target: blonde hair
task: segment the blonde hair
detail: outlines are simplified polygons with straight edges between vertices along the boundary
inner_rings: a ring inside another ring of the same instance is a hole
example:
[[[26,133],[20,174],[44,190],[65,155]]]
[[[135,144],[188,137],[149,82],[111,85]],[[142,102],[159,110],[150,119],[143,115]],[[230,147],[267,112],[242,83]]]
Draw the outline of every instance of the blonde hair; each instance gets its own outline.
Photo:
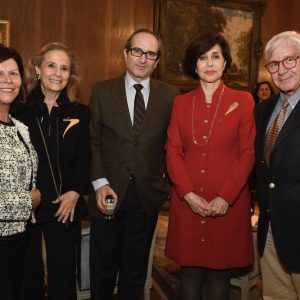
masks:
[[[37,84],[36,73],[35,67],[40,67],[44,59],[46,53],[53,50],[57,50],[65,52],[68,56],[70,60],[71,64],[70,69],[70,76],[69,81],[67,85],[67,95],[70,101],[73,102],[77,101],[76,96],[77,86],[79,82],[79,76],[78,71],[79,67],[77,61],[76,55],[63,43],[54,42],[46,45],[41,48],[31,59],[29,63],[29,69],[28,88],[30,92]]]
[[[272,37],[268,42],[265,47],[265,52],[264,50],[266,62],[267,60],[267,63],[274,49],[278,47],[279,45],[283,43],[286,45],[291,46],[295,46],[300,52],[300,35],[298,32],[294,31],[286,31],[278,34]]]

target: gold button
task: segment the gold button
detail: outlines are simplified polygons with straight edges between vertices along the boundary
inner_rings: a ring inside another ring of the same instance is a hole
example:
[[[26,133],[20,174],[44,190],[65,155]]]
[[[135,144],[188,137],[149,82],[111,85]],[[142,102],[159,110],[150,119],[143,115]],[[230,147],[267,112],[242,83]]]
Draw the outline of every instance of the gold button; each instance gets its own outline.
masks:
[[[203,220],[202,219],[201,224],[205,224],[206,222],[207,221]]]
[[[204,188],[202,187],[201,186],[200,191],[203,192]]]
[[[204,152],[203,151],[202,156],[207,156],[207,154],[208,153]]]
[[[207,125],[208,121],[207,118],[206,120],[205,118],[204,123],[206,123]]]
[[[204,242],[205,240],[205,238],[203,237],[201,237],[201,241]]]
[[[204,134],[203,139],[207,139],[207,136],[205,135]]]
[[[271,189],[274,189],[276,186],[272,181],[269,185],[270,190]]]
[[[205,173],[205,170],[201,169],[203,170],[199,171],[203,174]]]
[[[206,105],[207,108],[211,108],[211,105],[209,104]]]

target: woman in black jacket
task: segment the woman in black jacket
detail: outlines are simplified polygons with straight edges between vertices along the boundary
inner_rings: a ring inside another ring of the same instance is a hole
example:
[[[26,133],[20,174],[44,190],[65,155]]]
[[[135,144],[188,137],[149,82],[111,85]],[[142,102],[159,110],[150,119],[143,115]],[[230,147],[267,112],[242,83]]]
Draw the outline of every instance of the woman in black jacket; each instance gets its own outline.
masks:
[[[83,197],[88,185],[90,169],[90,148],[89,129],[90,113],[88,107],[77,102],[75,96],[78,77],[78,66],[74,55],[63,43],[52,43],[45,46],[30,60],[30,79],[29,86],[31,90],[26,109],[20,118],[29,128],[32,141],[38,154],[39,160],[37,183],[42,195],[40,205],[36,212],[37,225],[30,227],[31,239],[24,272],[22,294],[23,299],[39,300],[44,299],[44,269],[42,257],[42,234],[44,238],[46,249],[46,256],[48,295],[48,300],[71,300],[76,299],[76,246],[80,239],[80,221],[87,213]]]

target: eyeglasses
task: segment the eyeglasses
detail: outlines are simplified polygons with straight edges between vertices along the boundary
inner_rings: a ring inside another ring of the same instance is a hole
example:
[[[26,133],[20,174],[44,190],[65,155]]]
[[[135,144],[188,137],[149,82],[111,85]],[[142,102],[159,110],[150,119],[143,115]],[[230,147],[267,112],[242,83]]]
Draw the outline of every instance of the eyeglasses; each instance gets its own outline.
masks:
[[[300,57],[300,55],[293,57],[288,57],[280,61],[273,61],[266,64],[265,66],[268,72],[272,74],[278,72],[280,63],[287,69],[289,69],[294,68],[297,64],[297,59],[299,59]]]
[[[157,53],[150,51],[146,51],[146,52],[139,48],[129,48],[131,49],[127,49],[127,53],[128,52],[132,53],[130,54],[136,57],[141,57],[144,53],[146,57],[146,58],[152,60],[157,60],[159,56],[158,53]]]

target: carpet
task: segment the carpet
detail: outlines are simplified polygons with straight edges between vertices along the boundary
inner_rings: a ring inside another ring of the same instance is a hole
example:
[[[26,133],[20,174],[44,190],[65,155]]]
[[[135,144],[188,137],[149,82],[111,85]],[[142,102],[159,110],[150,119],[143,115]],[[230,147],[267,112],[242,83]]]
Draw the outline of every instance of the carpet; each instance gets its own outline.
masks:
[[[166,299],[173,300],[179,300],[179,266],[174,262],[170,260],[164,256],[164,252],[166,239],[168,224],[168,211],[160,211],[157,229],[157,235],[155,247],[154,251],[153,264],[153,271],[152,275],[155,282],[163,293]],[[250,300],[262,300],[261,292],[260,283],[259,283],[251,289],[250,294]],[[237,287],[232,286],[230,292],[230,300],[240,300],[241,296],[240,289]]]

